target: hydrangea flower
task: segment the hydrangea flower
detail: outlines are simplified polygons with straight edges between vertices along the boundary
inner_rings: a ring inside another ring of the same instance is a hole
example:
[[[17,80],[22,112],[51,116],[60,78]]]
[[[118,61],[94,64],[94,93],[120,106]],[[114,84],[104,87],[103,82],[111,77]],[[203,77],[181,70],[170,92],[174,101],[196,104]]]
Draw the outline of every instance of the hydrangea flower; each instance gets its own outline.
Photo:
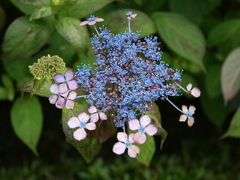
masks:
[[[192,84],[190,83],[189,83],[186,88],[187,88],[187,90],[190,94],[191,92],[191,95],[197,98],[200,97],[201,93],[200,89],[196,87],[193,88]]]
[[[87,134],[86,129],[90,131],[95,130],[96,128],[96,124],[92,122],[88,122],[90,118],[90,116],[86,113],[83,112],[78,115],[78,117],[74,117],[70,118],[70,119],[67,124],[68,124],[69,128],[73,129],[77,128],[79,128],[74,131],[73,136],[76,140],[80,141],[86,138]]]
[[[90,106],[88,110],[88,111],[90,114],[90,118],[91,122],[96,123],[99,119],[102,120],[107,120],[107,117],[105,113],[101,112],[99,112],[97,108],[94,106]]]
[[[152,110],[153,102],[160,99],[168,102],[180,112],[182,113],[179,120],[181,122],[187,121],[188,126],[192,126],[194,122],[193,115],[196,109],[192,104],[188,107],[183,105],[181,110],[170,99],[173,97],[182,95],[182,91],[192,94],[195,97],[199,97],[201,93],[199,89],[188,84],[186,89],[181,86],[182,78],[182,70],[177,70],[172,68],[167,64],[161,60],[162,54],[157,37],[153,36],[149,36],[141,38],[139,32],[131,32],[131,21],[138,15],[131,12],[126,13],[128,21],[128,29],[124,32],[117,34],[113,34],[105,27],[97,28],[95,24],[105,20],[91,15],[87,20],[82,22],[79,26],[89,25],[93,25],[96,33],[91,40],[92,47],[96,58],[95,68],[86,65],[80,66],[75,74],[72,70],[68,70],[65,74],[57,74],[53,77],[55,82],[49,89],[54,94],[48,97],[51,104],[55,104],[57,108],[61,108],[74,109],[74,101],[78,98],[85,98],[90,107],[88,109],[88,114],[84,112],[80,113],[77,117],[71,117],[67,123],[68,127],[75,130],[73,134],[74,139],[80,141],[86,138],[88,132],[96,129],[96,123],[100,120],[112,120],[106,116],[110,114],[116,127],[122,128],[124,132],[117,133],[117,138],[119,142],[115,143],[112,150],[118,155],[123,154],[127,149],[129,157],[134,158],[140,153],[140,148],[133,143],[142,144],[146,142],[147,138],[146,134],[152,136],[156,134],[159,129],[151,122],[151,118],[145,112]],[[77,96],[76,90],[79,86],[86,95]],[[129,129],[136,132],[128,135],[125,128],[126,123]]]
[[[76,90],[78,87],[77,81],[72,78],[74,78],[74,74],[73,71],[69,70],[63,75],[64,74],[56,74],[54,77],[55,84],[51,85],[50,90],[54,95],[49,96],[49,100],[51,104],[55,104],[56,107],[60,109],[61,109],[64,107],[66,107],[68,109],[73,109],[74,107],[74,100],[76,99],[77,95],[77,93],[73,90]]]
[[[157,127],[155,125],[151,124],[151,119],[148,115],[144,115],[139,119],[141,120],[135,119],[131,120],[128,122],[129,128],[130,129],[134,131],[137,130],[138,132],[134,134],[134,141],[140,144],[144,144],[146,142],[147,138],[145,134],[145,133],[151,136],[155,135],[157,132]]]
[[[124,153],[127,148],[128,152],[129,157],[134,158],[140,153],[140,150],[138,146],[132,144],[134,143],[133,136],[135,134],[130,134],[129,136],[124,132],[120,132],[118,133],[117,134],[117,138],[119,142],[115,143],[113,147],[113,152],[117,154],[118,155],[120,155]]]
[[[189,109],[185,104],[184,106],[183,104],[182,109],[183,114],[180,116],[179,121],[182,122],[186,122],[187,119],[187,123],[190,128],[194,123],[194,120],[193,115],[195,112],[196,108],[192,105],[189,106]]]
[[[59,86],[58,89],[59,87],[59,91],[60,95],[61,93],[65,93],[70,90],[74,91],[75,90],[78,88],[78,85],[76,80],[74,80],[74,74],[72,70],[68,70],[64,75],[59,73],[54,76],[55,83]]]
[[[89,25],[93,25],[97,23],[98,22],[102,22],[105,20],[102,18],[96,17],[92,15],[93,16],[90,16],[87,20],[82,22],[80,25],[80,26]]]
[[[134,13],[133,13],[130,11],[125,14],[128,20],[129,19],[130,20],[136,17],[138,15]]]
[[[74,91],[68,91],[64,93],[60,94],[59,91],[59,86],[55,84],[54,84],[50,87],[50,91],[55,94],[54,95],[50,95],[49,97],[49,101],[51,104],[55,104],[56,107],[60,109],[64,108],[65,106],[68,109],[73,109],[74,107],[74,100],[76,99],[77,95],[78,94]]]

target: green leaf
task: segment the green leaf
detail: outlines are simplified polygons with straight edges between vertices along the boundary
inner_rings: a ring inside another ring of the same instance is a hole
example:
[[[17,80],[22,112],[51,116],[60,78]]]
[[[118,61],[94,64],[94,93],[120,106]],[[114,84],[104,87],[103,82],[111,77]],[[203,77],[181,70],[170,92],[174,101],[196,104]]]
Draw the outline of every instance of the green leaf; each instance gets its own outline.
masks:
[[[28,97],[18,98],[15,102],[11,110],[11,122],[15,132],[18,137],[36,154],[37,154],[37,152],[36,148],[41,134],[42,128],[43,119],[42,116],[42,110],[41,105],[39,101],[36,97],[32,96],[34,97]]]
[[[70,17],[81,18],[87,15],[89,15],[98,10],[102,8],[113,1],[114,0],[76,0],[67,0],[69,1],[65,1],[60,7],[60,12],[59,12],[61,17]]]
[[[22,88],[21,86],[21,91],[30,93],[35,95],[44,96],[42,97],[47,97],[52,94],[50,91],[50,87],[53,83],[52,80],[47,79],[37,80],[33,79],[29,81],[24,84]]]
[[[155,152],[156,147],[155,146],[155,142],[153,137],[152,136],[148,136],[147,140],[145,144],[139,145],[140,149],[140,152],[136,158],[137,161],[147,166],[149,166],[151,162],[153,156]]]
[[[38,7],[46,5],[50,5],[50,1],[52,0],[10,0],[19,10],[28,15],[30,14]]]
[[[8,93],[6,89],[4,87],[0,86],[0,100],[7,100],[8,98]]]
[[[154,24],[150,18],[149,19],[148,15],[140,11],[129,9],[123,9],[121,10],[113,11],[106,15],[104,23],[113,33],[120,33],[125,31],[128,30],[128,21],[125,15],[126,12],[131,11],[134,13],[138,14],[136,18],[131,21],[131,30],[134,32],[141,30],[141,37],[142,37],[153,34],[157,31],[156,30]]]
[[[80,26],[80,22],[79,20],[74,18],[66,17],[67,18],[62,18],[57,21],[56,26],[57,31],[73,46],[78,49],[79,48],[84,48],[88,46],[89,44],[89,37],[87,29],[85,26]]]
[[[204,15],[206,15],[213,11],[213,10],[219,6],[222,0],[202,0],[198,1],[192,0],[170,0],[170,10],[173,12],[183,15],[191,20],[196,23],[200,23]]]
[[[47,7],[49,6],[45,7],[42,7],[36,10],[32,13],[30,17],[30,21],[46,17],[52,15],[52,11],[51,7]]]
[[[2,46],[3,54],[3,59],[6,60],[20,60],[29,57],[38,51],[47,43],[50,34],[48,30],[44,27],[34,22],[30,23],[27,17],[20,17],[15,20],[8,28],[5,34]]]
[[[14,91],[14,86],[12,81],[8,76],[4,75],[2,75],[2,80],[3,84],[5,87],[7,92],[7,96],[8,100],[12,101],[14,98],[14,94],[15,96]]]
[[[228,42],[231,44],[239,44],[240,42],[240,37],[239,39],[240,33],[240,19],[233,19],[221,23],[214,27],[210,32],[208,36],[207,42],[209,47],[217,46],[221,46],[225,44],[224,43]]]
[[[153,14],[153,18],[156,24],[157,29],[160,35],[163,40],[168,46],[171,49],[178,54],[186,59],[191,61],[201,66],[202,66],[202,60],[205,53],[205,40],[203,35],[200,29],[182,16],[174,13],[157,12]]]
[[[65,134],[67,142],[68,142],[76,148],[82,156],[88,163],[91,162],[100,150],[101,149],[101,145],[97,139],[92,137],[91,135],[88,131],[87,138],[81,141],[78,141],[73,138],[73,132],[77,129],[70,129],[67,124],[67,123],[71,117],[76,116],[80,113],[83,112],[87,112],[88,104],[84,101],[86,100],[83,100],[78,103],[75,103],[75,108],[72,110],[63,109],[62,114],[62,122],[63,130]]]
[[[222,68],[221,79],[221,84],[225,102],[227,102],[230,100],[239,92],[240,88],[240,47],[239,47],[235,49],[227,56]]]
[[[207,73],[205,77],[205,83],[206,91],[208,95],[210,98],[214,98],[220,96],[221,94],[221,65],[216,65],[212,66],[209,66],[208,70],[207,68]]]
[[[223,136],[223,138],[227,137],[231,137],[240,138],[240,107],[239,107],[234,115],[233,119],[232,119],[229,127],[227,131]]]
[[[203,111],[208,118],[210,122],[211,122],[218,127],[221,128],[226,118],[227,114],[227,110],[225,106],[224,107],[224,102],[222,96],[219,96],[214,98],[210,98],[204,90],[204,88],[200,99],[200,100],[202,108]]]
[[[99,121],[98,125],[97,123],[97,128],[94,132],[94,137],[96,137],[98,139],[100,143],[104,143],[106,141],[114,135],[116,134],[117,129],[114,124],[113,122],[113,118],[110,116],[110,112],[107,116],[109,118],[105,121]]]
[[[22,85],[30,79],[30,75],[28,66],[33,63],[31,58],[27,58],[29,59],[24,59],[20,61],[16,60],[17,61],[9,61],[5,60],[1,62],[3,62],[3,66],[8,75],[18,83],[17,86],[18,87],[22,86]]]
[[[158,133],[161,137],[161,141],[160,148],[161,149],[166,139],[168,134],[166,130],[162,127],[161,122],[161,115],[158,107],[157,104],[153,103],[152,110],[145,113],[150,116],[150,117],[153,121],[153,122],[158,128]]]

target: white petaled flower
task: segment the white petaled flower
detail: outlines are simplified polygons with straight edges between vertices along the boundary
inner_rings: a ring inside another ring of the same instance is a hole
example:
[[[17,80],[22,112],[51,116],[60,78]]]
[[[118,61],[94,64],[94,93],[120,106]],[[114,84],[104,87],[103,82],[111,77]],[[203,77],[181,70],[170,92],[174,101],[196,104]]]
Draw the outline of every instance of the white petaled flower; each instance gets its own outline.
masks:
[[[196,87],[193,88],[192,84],[190,83],[189,83],[186,88],[187,88],[187,90],[190,94],[191,92],[191,95],[197,98],[200,97],[201,93],[200,89]]]
[[[130,134],[129,136],[124,132],[120,132],[118,133],[117,134],[117,138],[119,142],[115,143],[112,150],[114,150],[112,151],[118,155],[120,155],[124,153],[126,149],[127,149],[129,157],[134,158],[140,153],[140,150],[138,146],[132,144],[134,143],[133,136],[135,134]]]
[[[80,26],[89,25],[93,25],[97,23],[98,22],[102,22],[105,20],[102,18],[97,17],[93,16],[90,16],[87,20],[82,22],[81,24],[80,22]]]
[[[130,120],[128,123],[130,129],[133,130],[138,130],[138,132],[134,134],[134,141],[140,144],[144,144],[146,142],[147,138],[145,134],[145,133],[149,135],[150,136],[152,136],[156,134],[158,129],[157,128],[155,125],[151,124],[151,119],[148,115],[144,115],[139,119],[141,120],[136,119]]]
[[[95,106],[91,106],[88,108],[88,112],[90,113],[90,121],[94,123],[96,123],[99,119],[102,120],[107,120],[107,117],[105,113],[101,112],[99,112],[97,108]]]
[[[130,20],[136,17],[138,15],[134,13],[133,13],[130,11],[126,13],[127,18]]]
[[[189,109],[186,105],[182,105],[182,112],[185,113],[181,115],[179,119],[180,122],[186,122],[187,119],[187,123],[190,128],[194,123],[194,119],[193,115],[195,112],[196,108],[192,105],[189,106]]]
[[[91,122],[89,122],[90,117],[87,113],[83,112],[78,115],[78,117],[73,117],[69,119],[68,123],[67,123],[69,128],[73,129],[75,128],[79,128],[75,130],[73,134],[74,139],[80,141],[86,138],[87,134],[86,129],[90,131],[97,129],[96,128],[96,124]]]

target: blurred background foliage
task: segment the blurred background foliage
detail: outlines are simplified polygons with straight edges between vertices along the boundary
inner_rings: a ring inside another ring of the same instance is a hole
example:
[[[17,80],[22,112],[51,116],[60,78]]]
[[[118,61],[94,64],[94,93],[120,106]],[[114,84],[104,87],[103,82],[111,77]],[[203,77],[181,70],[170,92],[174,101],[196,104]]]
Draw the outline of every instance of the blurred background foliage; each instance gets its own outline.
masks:
[[[0,110],[1,114],[0,127],[0,179],[107,179],[132,179],[195,180],[201,179],[240,180],[240,155],[239,151],[240,123],[240,6],[240,0],[98,0],[0,0],[0,40],[1,44],[0,81]],[[156,152],[149,167],[137,163],[133,160],[125,157],[117,157],[111,151],[114,138],[103,144],[101,152],[91,164],[86,164],[83,159],[74,148],[65,142],[60,121],[61,113],[48,103],[47,99],[41,97],[23,98],[22,85],[32,78],[29,72],[28,66],[36,62],[38,58],[49,54],[62,56],[68,67],[75,68],[82,63],[92,65],[95,60],[89,44],[89,38],[94,33],[92,28],[79,26],[80,22],[84,20],[91,14],[105,18],[103,24],[107,26],[115,33],[123,32],[128,24],[123,14],[130,10],[139,14],[133,22],[133,31],[141,30],[142,36],[153,35],[158,36],[161,43],[161,48],[164,53],[162,59],[175,68],[184,70],[183,86],[190,82],[202,89],[202,96],[196,100],[186,95],[175,99],[178,105],[194,103],[197,108],[196,123],[190,130],[183,124],[178,123],[178,113],[168,104],[161,101],[157,102],[160,109],[162,125],[169,134],[162,150],[160,150],[160,138],[156,139]],[[27,146],[34,152],[36,156],[29,150]]]

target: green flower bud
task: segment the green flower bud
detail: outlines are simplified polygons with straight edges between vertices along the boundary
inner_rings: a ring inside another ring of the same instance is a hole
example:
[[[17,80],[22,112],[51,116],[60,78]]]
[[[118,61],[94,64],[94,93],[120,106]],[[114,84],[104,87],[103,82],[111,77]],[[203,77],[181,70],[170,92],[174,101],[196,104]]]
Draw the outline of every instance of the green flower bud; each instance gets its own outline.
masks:
[[[54,75],[58,73],[62,73],[66,71],[66,67],[64,62],[63,59],[58,56],[53,56],[47,55],[49,56],[44,56],[38,59],[38,62],[33,64],[34,65],[29,66],[29,67],[31,74],[35,77],[33,78],[39,80],[44,79],[51,79],[53,76]]]

